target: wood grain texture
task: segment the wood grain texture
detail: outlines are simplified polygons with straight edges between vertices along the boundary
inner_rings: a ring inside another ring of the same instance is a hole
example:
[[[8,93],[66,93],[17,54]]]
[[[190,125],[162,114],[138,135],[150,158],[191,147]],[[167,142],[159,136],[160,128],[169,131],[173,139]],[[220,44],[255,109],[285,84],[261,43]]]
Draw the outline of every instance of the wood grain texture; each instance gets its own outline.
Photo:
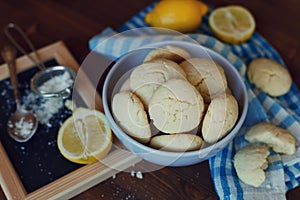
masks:
[[[14,169],[14,168],[1,143],[0,144],[0,153],[1,157],[0,174],[0,180],[2,188],[4,192],[8,199],[16,200],[20,199],[24,199],[26,195],[26,192],[19,177]]]
[[[145,0],[141,1],[133,0],[115,0],[105,1],[93,0],[85,1],[81,0],[67,1],[63,1],[49,0],[45,1],[25,0],[21,1],[13,0],[10,1],[0,0],[0,28],[12,21],[17,23],[24,28],[26,32],[38,48],[58,40],[64,40],[79,63],[82,63],[89,52],[88,47],[88,40],[93,36],[108,26],[116,29],[132,16],[155,0]],[[188,167],[166,167],[150,173],[143,173],[144,177],[142,180],[138,179],[130,174],[131,169],[139,169],[139,165],[128,169],[129,172],[120,173],[114,178],[110,178],[73,198],[74,200],[115,199],[218,199],[210,175],[208,162],[202,163]],[[300,1],[296,0],[246,0],[242,1],[238,0],[206,0],[205,2],[217,6],[233,4],[240,4],[245,6],[253,13],[257,23],[257,31],[271,43],[281,55],[292,75],[298,87],[300,87],[300,39],[299,41],[300,28],[299,24],[300,18]],[[300,187],[287,192],[287,199],[292,200],[300,199]],[[8,42],[4,35],[0,33],[0,46],[4,46]],[[0,199],[5,199],[4,194],[0,192]],[[150,166],[153,164],[145,162],[141,167],[144,168],[146,163]]]

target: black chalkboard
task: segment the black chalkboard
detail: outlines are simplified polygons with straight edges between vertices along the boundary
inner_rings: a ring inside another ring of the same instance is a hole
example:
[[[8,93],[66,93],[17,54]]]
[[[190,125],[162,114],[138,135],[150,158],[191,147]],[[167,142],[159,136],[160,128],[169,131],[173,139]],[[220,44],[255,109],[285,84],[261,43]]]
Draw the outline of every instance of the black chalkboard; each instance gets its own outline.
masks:
[[[49,126],[39,124],[36,134],[27,142],[23,143],[18,143],[9,137],[6,130],[6,124],[10,115],[15,109],[15,100],[13,94],[13,89],[10,83],[10,79],[8,78],[0,81],[0,128],[1,132],[0,136],[1,142],[24,186],[27,192],[28,193],[32,192],[65,175],[81,167],[81,165],[73,163],[65,159],[60,153],[57,147],[56,142],[57,134],[60,126],[65,119],[71,115],[71,111],[63,107],[55,116],[53,116],[50,121],[53,127],[47,127]],[[18,74],[19,85],[18,85],[21,97],[27,96],[30,91],[30,78],[39,70],[36,66]],[[51,66],[58,65],[57,61],[54,58],[44,63],[47,66]]]

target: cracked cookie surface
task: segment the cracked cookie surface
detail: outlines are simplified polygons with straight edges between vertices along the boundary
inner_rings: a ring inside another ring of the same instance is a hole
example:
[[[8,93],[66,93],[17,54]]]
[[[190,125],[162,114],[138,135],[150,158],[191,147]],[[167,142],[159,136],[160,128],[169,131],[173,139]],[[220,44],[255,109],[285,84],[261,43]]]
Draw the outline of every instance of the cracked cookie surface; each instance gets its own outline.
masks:
[[[260,58],[252,61],[249,65],[247,72],[248,77],[251,83],[252,83],[258,88],[259,88],[266,93],[272,96],[280,96],[288,92],[289,91],[292,84],[292,79],[287,69],[286,69],[278,63],[272,60],[264,58]]]
[[[155,59],[162,58],[168,59],[173,61],[177,63],[179,63],[186,59],[191,58],[191,55],[184,49],[177,46],[168,45],[160,48],[157,48],[149,52],[147,56],[145,57],[144,62],[147,62]]]
[[[134,138],[142,143],[146,143],[150,141],[151,135],[151,131],[146,112],[145,112],[143,104],[137,96],[130,92],[126,91],[124,92],[120,92],[114,95],[112,103],[112,110],[115,118],[118,123],[127,134]]]
[[[199,125],[202,118],[203,117],[204,105],[203,99],[199,92],[187,81],[182,79],[171,79],[166,82],[157,89],[150,100],[148,112],[151,120],[152,118],[154,126],[164,133],[180,133],[190,131],[197,127]]]
[[[204,117],[202,127],[202,135],[204,140],[209,143],[213,143],[224,137],[234,126],[238,118],[238,104],[235,98],[235,97],[230,94],[226,93],[222,94],[220,94],[212,100],[208,107],[207,111]]]
[[[227,80],[223,69],[219,64],[208,58],[191,58],[181,63],[180,66],[182,67],[186,74],[188,80],[200,93],[203,97],[205,103],[209,103],[213,97],[219,93],[226,91],[227,87]]]
[[[170,79],[175,78],[180,78],[185,79],[185,73],[175,62],[163,60],[156,60],[156,61],[144,63],[136,67],[132,72],[130,76],[130,87],[133,92],[141,99],[145,107],[147,108],[150,100],[153,94],[158,87],[163,83]]]

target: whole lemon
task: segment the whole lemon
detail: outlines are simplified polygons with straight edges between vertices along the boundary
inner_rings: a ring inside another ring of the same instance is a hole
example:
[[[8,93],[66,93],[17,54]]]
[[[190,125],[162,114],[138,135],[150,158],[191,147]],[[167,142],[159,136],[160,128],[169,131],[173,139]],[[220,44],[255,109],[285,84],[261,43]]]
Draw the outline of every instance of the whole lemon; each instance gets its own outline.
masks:
[[[168,28],[185,33],[195,31],[200,25],[202,21],[202,16],[206,14],[208,10],[207,5],[199,1],[195,0],[161,0],[154,8],[154,9],[145,16],[145,22],[150,25],[156,27]]]

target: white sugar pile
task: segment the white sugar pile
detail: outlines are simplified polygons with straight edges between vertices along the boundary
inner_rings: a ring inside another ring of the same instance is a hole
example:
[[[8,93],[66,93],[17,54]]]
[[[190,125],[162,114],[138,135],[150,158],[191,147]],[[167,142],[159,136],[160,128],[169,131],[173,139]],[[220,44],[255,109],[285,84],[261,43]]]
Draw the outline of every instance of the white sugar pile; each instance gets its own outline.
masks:
[[[38,90],[43,92],[46,93],[53,93],[61,91],[69,87],[73,84],[73,80],[68,72],[64,72],[63,74],[55,76],[43,83],[42,85],[38,87]]]

